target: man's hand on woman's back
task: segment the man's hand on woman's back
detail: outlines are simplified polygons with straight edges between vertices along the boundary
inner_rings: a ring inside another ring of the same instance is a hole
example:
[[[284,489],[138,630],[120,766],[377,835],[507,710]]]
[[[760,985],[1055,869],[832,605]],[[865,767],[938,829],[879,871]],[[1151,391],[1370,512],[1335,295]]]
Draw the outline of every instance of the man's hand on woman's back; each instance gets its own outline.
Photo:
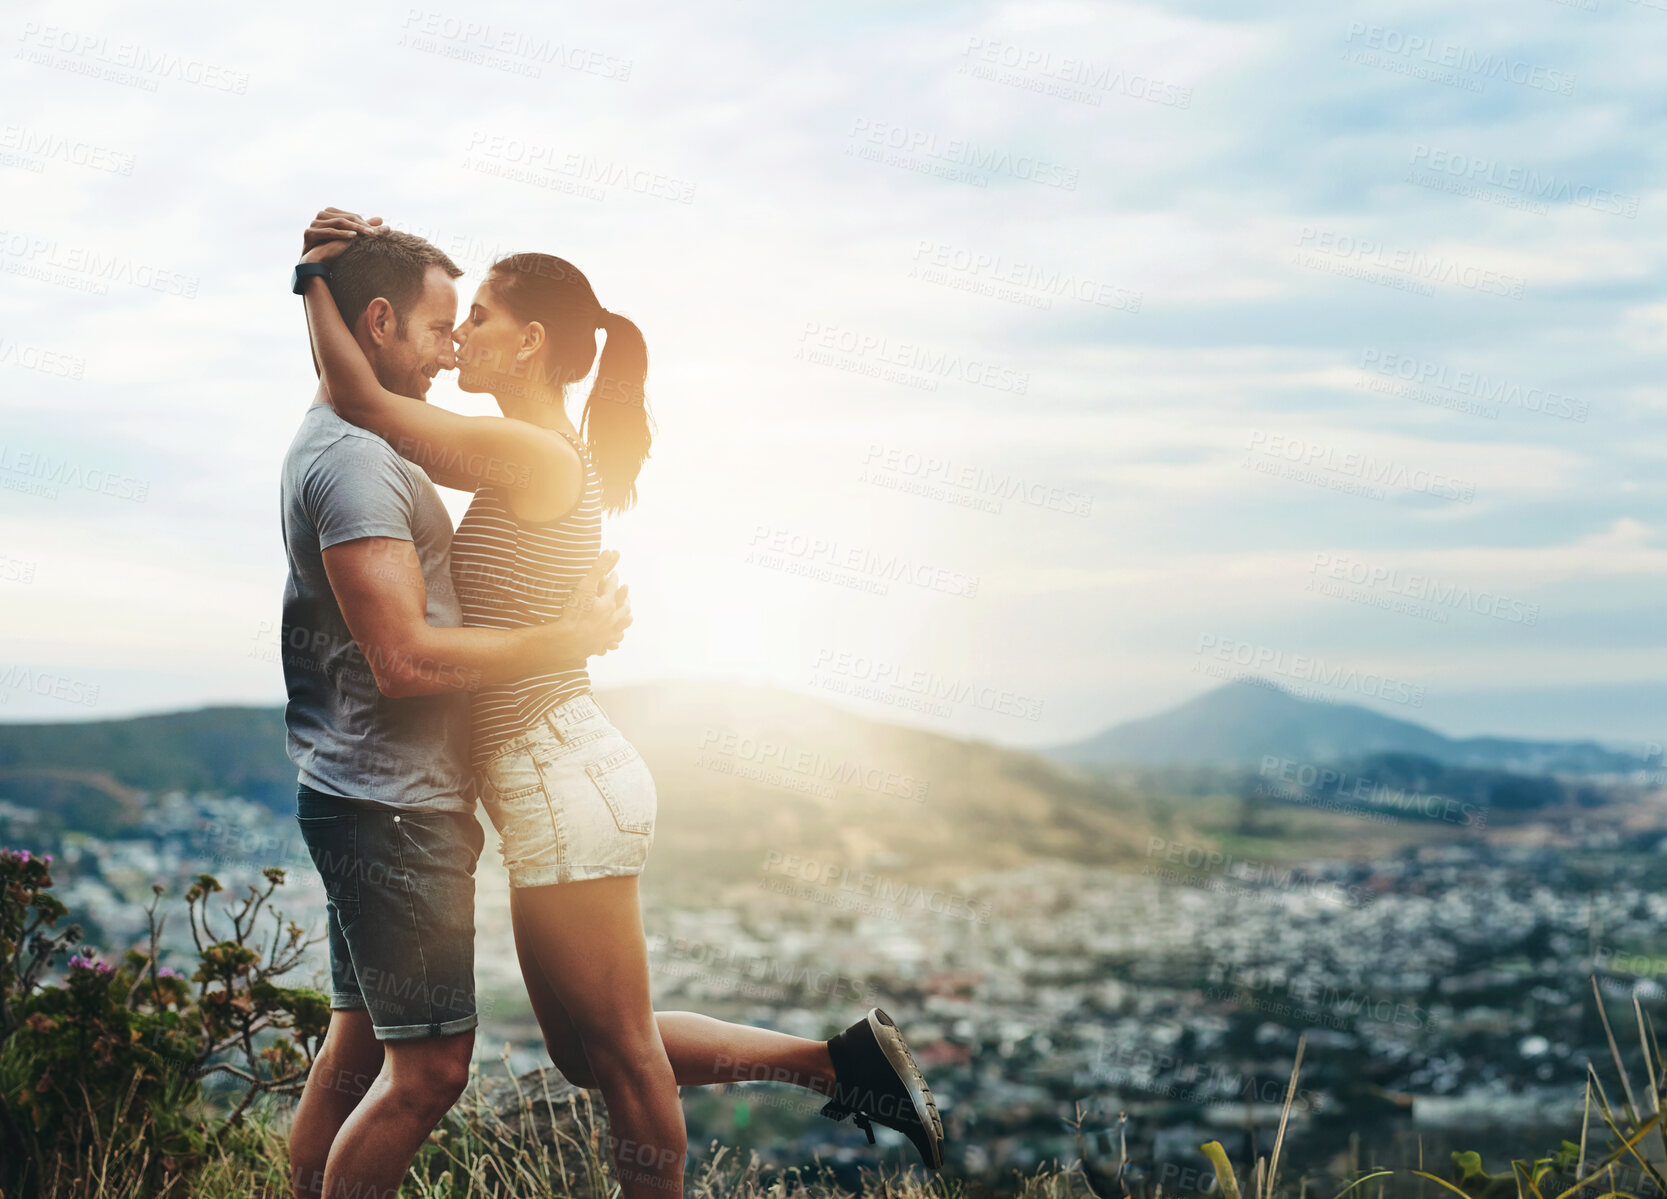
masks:
[[[557,622],[542,627],[550,631],[552,652],[563,660],[582,659],[603,654],[620,646],[625,630],[632,621],[627,586],[621,585],[613,572],[619,558],[618,551],[602,551],[585,576],[577,583]]]

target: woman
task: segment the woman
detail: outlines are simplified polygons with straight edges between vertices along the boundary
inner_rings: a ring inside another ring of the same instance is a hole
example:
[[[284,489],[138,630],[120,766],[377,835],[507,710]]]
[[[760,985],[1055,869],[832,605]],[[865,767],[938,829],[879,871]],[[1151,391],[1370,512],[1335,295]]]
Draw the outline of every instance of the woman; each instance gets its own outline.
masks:
[[[724,1022],[692,1012],[653,1012],[637,882],[653,840],[657,798],[650,770],[593,699],[584,662],[480,692],[473,700],[473,753],[481,799],[499,835],[510,878],[513,931],[528,992],[552,1059],[572,1083],[600,1089],[608,1108],[615,1165],[625,1196],[661,1196],[681,1189],[686,1137],[677,1087],[764,1078],[793,1083],[830,1097],[821,1112],[837,1121],[848,1115],[873,1138],[871,1121],[905,1132],[930,1168],[941,1167],[943,1134],[935,1102],[897,1028],[878,1008],[826,1043]],[[509,627],[553,620],[600,550],[601,514],[630,508],[651,437],[644,392],[648,352],[637,325],[601,306],[585,276],[563,258],[517,253],[493,264],[454,332],[461,390],[493,395],[503,417],[467,418],[383,388],[324,287],[306,290],[314,353],[331,404],[343,418],[376,433],[442,483],[475,492],[454,537],[451,569],[467,625]],[[378,236],[380,221],[322,213],[308,233],[319,245],[306,258],[323,262],[355,237]],[[578,429],[567,415],[565,392],[597,363],[596,331],[607,337]]]

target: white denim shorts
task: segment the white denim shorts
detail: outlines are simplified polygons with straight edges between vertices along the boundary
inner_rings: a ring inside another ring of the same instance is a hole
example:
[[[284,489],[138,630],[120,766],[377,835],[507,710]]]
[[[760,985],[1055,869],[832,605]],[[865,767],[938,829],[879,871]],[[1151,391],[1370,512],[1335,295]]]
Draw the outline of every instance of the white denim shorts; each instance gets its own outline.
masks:
[[[501,839],[501,852],[513,887],[526,887],[641,873],[653,842],[658,797],[651,772],[636,749],[614,727],[590,694],[567,700],[540,719],[534,727],[507,742],[476,770],[482,802]]]

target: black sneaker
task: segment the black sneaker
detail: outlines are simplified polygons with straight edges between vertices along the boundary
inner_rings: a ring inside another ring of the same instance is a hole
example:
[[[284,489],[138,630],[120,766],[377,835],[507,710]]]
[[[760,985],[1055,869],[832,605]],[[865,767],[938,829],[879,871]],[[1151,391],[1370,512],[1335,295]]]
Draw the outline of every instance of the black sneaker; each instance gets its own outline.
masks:
[[[836,1076],[834,1095],[820,1113],[838,1122],[847,1116],[875,1142],[871,1121],[905,1134],[918,1150],[928,1168],[942,1168],[944,1137],[942,1123],[932,1094],[894,1021],[882,1010],[874,1007],[866,1016],[827,1042]]]

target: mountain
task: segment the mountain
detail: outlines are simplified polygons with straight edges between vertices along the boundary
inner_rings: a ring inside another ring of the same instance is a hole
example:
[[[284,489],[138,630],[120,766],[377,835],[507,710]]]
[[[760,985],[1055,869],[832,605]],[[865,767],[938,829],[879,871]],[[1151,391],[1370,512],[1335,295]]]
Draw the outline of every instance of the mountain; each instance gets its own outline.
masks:
[[[1120,724],[1092,737],[1044,751],[1057,761],[1088,765],[1256,765],[1269,756],[1310,764],[1339,762],[1382,754],[1410,755],[1446,765],[1541,774],[1624,774],[1648,768],[1646,760],[1590,742],[1543,742],[1494,737],[1452,739],[1417,723],[1394,718],[1361,706],[1307,700],[1261,680],[1243,679],[1221,686],[1161,714]]]

